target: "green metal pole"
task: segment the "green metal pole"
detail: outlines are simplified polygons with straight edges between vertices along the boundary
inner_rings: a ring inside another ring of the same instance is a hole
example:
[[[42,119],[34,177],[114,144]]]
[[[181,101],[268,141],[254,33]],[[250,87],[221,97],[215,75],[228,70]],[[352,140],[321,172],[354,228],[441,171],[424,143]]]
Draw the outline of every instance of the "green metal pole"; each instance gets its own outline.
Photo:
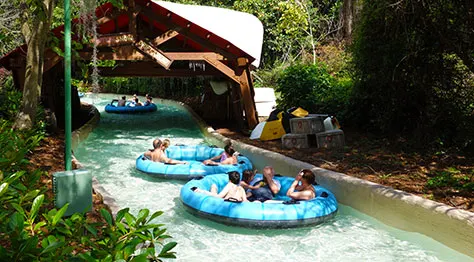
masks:
[[[72,135],[71,110],[71,21],[70,16],[71,12],[70,7],[70,0],[64,0],[64,13],[65,11],[64,20],[64,44],[65,52],[64,50],[65,76],[64,74],[65,87],[64,85],[65,91],[64,93],[65,97],[65,167],[66,171],[72,170],[72,144],[71,140]]]

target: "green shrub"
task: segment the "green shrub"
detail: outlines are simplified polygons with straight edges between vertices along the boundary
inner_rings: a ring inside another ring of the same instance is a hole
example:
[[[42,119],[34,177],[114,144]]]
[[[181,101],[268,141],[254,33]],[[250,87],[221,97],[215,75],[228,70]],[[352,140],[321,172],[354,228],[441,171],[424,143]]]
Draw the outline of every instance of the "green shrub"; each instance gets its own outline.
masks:
[[[43,137],[42,127],[26,131],[16,131],[11,128],[11,122],[1,119],[0,126],[0,261],[150,261],[160,261],[160,258],[175,258],[175,252],[170,251],[176,246],[176,242],[168,242],[169,235],[165,234],[166,230],[162,224],[153,224],[153,220],[164,212],[158,211],[149,216],[150,212],[146,209],[141,209],[136,217],[130,213],[128,209],[120,210],[115,218],[103,208],[100,212],[104,222],[92,223],[86,219],[86,215],[77,213],[67,218],[63,216],[69,206],[67,204],[58,210],[49,208],[52,204],[52,200],[45,197],[45,193],[49,190],[40,180],[48,174],[39,170],[29,171],[27,166],[28,162],[25,157],[28,152],[38,145]]]
[[[352,48],[356,80],[351,110],[358,126],[362,126],[386,135],[403,135],[422,147],[437,140],[443,141],[446,146],[458,145],[464,147],[473,146],[474,142],[470,134],[474,133],[474,69],[473,58],[474,42],[469,40],[474,37],[474,32],[465,28],[472,28],[472,21],[465,19],[470,13],[467,2],[452,3],[448,1],[433,0],[428,7],[421,1],[403,1],[392,4],[384,0],[364,1],[360,20],[357,25]]]
[[[279,108],[289,108],[295,106],[299,106],[313,113],[327,113],[333,115],[340,116],[344,115],[349,101],[352,84],[351,78],[343,78],[337,79],[328,73],[324,65],[322,63],[313,65],[298,64],[291,66],[283,70],[277,82],[278,84],[275,90],[279,95],[277,101]]]
[[[16,89],[15,89],[12,76],[7,76],[3,79],[0,79],[0,118],[11,119],[15,117],[19,110],[21,103],[22,97],[22,93]]]

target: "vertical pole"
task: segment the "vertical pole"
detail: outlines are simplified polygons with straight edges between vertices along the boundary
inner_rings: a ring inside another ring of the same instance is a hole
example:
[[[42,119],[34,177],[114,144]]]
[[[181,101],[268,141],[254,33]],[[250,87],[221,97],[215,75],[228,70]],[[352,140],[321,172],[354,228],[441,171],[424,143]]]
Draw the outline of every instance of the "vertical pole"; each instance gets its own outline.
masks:
[[[72,170],[72,157],[71,134],[72,130],[71,115],[71,37],[70,0],[64,0],[64,9],[65,13],[64,18],[64,45],[65,49],[64,54],[64,61],[65,65],[64,72],[65,72],[64,79],[65,87],[64,85],[65,93],[64,91],[65,99],[65,170],[68,171]]]

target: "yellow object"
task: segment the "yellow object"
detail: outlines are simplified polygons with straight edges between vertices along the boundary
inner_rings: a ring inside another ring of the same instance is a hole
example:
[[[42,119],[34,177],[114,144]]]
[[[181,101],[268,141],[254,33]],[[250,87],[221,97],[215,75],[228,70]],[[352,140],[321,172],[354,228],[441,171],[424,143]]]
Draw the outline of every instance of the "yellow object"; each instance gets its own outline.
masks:
[[[291,112],[291,114],[297,117],[305,117],[309,114],[308,111],[307,111],[300,107],[298,107],[298,108]]]
[[[273,140],[281,138],[286,133],[284,129],[282,124],[281,119],[277,120],[276,120],[268,122],[267,121],[265,125],[260,136],[260,140],[265,141],[269,140]]]

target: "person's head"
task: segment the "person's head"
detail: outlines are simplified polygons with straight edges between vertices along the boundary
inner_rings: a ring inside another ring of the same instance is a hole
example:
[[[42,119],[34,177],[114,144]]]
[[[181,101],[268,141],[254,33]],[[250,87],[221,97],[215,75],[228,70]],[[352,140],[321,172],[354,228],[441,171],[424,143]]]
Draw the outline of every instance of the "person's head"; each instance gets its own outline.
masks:
[[[138,98],[135,98],[134,100],[137,104],[139,102]]]
[[[122,100],[125,100],[126,98],[126,96],[122,96]]]
[[[137,98],[137,95],[135,94],[132,96],[135,98]]]
[[[252,181],[255,176],[255,172],[254,172],[251,170],[245,170],[243,173],[242,177],[242,181],[246,182],[248,184]]]
[[[152,102],[152,98],[153,97],[149,96],[147,97],[147,101]]]
[[[235,152],[235,151],[232,146],[230,139],[227,139],[225,142],[224,151],[230,156],[232,156]]]
[[[161,140],[157,138],[157,140],[156,138],[153,142],[153,145],[154,149],[157,149],[161,147],[163,143],[162,142]]]
[[[263,170],[263,175],[264,179],[268,184],[267,177],[270,179],[273,179],[275,173],[274,168],[270,166],[266,166]]]
[[[164,139],[162,145],[164,148],[164,149],[168,148],[170,144],[170,140],[168,139]]]
[[[232,172],[228,172],[229,181],[234,184],[238,185],[240,181],[240,174],[236,171],[230,171]]]
[[[315,175],[311,170],[307,169],[304,169],[300,171],[300,174],[302,175],[301,182],[307,185],[313,185],[317,184],[315,179]]]

